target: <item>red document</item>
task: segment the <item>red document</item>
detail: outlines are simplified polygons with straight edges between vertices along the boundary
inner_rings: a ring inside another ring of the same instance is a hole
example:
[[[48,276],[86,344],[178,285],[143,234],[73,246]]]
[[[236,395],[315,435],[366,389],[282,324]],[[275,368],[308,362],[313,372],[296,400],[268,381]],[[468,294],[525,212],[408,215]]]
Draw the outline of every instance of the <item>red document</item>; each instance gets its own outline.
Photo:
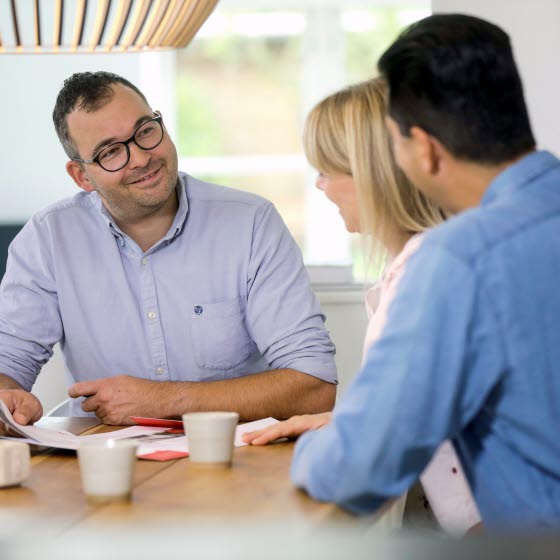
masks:
[[[142,426],[146,426],[168,428],[172,428],[178,430],[183,431],[183,422],[180,420],[174,420],[153,418],[141,417],[132,416],[131,419],[137,424]]]

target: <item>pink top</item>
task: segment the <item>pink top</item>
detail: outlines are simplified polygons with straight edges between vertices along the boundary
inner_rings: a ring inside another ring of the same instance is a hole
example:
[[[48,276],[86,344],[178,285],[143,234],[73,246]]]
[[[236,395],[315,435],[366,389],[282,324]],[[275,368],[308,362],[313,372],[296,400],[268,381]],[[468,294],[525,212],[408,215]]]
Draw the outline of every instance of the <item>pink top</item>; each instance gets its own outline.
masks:
[[[422,239],[421,235],[416,235],[410,239],[401,252],[391,261],[387,264],[380,280],[373,285],[368,291],[366,297],[366,308],[369,320],[363,347],[363,361],[367,354],[367,350],[380,335],[386,323],[389,306],[392,302],[396,293],[399,282],[405,271],[408,258],[415,252],[420,245]]]
[[[474,525],[481,521],[479,512],[453,446],[450,441],[444,441],[440,446],[420,478],[431,507],[441,527],[450,534],[461,535]],[[364,361],[368,349],[379,337],[387,321],[388,310],[397,292],[399,283],[405,272],[408,259],[420,246],[423,238],[420,233],[411,238],[400,253],[387,266],[380,280],[369,289],[366,298],[366,305],[369,321],[364,342],[363,355]]]

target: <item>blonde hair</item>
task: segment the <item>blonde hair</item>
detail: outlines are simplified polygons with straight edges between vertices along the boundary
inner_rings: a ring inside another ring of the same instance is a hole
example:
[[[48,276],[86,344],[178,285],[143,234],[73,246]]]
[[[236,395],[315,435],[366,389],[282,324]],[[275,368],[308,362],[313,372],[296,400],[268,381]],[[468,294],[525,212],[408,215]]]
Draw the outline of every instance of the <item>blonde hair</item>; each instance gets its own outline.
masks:
[[[444,218],[443,212],[422,193],[414,188],[396,164],[385,122],[388,99],[387,85],[383,79],[377,78],[345,88],[329,96],[317,104],[307,117],[304,129],[303,142],[305,153],[310,164],[323,174],[335,173],[351,175],[355,185],[360,215],[361,232],[369,236],[368,260],[382,260],[390,243],[405,236],[421,232],[441,222]]]

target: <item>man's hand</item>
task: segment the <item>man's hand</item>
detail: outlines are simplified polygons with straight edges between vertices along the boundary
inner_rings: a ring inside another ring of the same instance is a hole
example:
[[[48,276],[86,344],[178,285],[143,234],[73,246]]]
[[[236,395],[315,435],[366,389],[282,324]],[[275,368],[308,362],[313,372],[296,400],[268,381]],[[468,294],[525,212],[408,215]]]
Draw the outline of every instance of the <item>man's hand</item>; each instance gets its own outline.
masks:
[[[125,375],[118,376],[94,381],[80,382],[71,386],[68,391],[70,397],[75,398],[83,396],[87,397],[80,407],[86,412],[95,412],[96,416],[105,424],[120,425],[129,425],[133,423],[129,416],[156,416],[161,415],[161,408],[163,396],[162,391],[164,383],[156,382]]]
[[[42,417],[43,411],[42,405],[35,395],[22,389],[6,389],[0,391],[0,399],[4,402],[11,413],[15,422],[22,425],[32,424],[37,421]]]
[[[332,417],[332,412],[324,412],[326,413],[312,414],[308,415],[294,416],[287,420],[260,430],[249,432],[243,435],[243,442],[255,445],[263,445],[275,440],[282,438],[295,438],[307,431],[321,428],[330,422]]]

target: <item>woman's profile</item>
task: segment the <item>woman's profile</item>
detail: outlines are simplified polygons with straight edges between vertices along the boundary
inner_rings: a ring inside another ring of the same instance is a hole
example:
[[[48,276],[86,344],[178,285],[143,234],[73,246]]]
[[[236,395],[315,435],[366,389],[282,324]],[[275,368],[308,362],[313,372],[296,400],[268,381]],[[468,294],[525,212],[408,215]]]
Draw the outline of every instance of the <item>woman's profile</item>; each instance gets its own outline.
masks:
[[[306,120],[303,138],[304,149],[309,162],[319,173],[315,184],[339,209],[348,231],[361,233],[365,237],[369,260],[386,263],[380,280],[368,291],[366,300],[369,322],[364,342],[364,356],[379,335],[386,321],[388,308],[394,296],[408,259],[419,243],[421,233],[444,220],[443,212],[424,195],[413,187],[397,166],[392,151],[389,135],[385,125],[387,110],[387,86],[380,77],[346,88],[325,98],[312,109]],[[452,445],[445,441],[421,478],[426,493],[440,525],[450,533],[462,534],[481,520]],[[245,441],[254,445],[262,445],[283,437],[296,437],[308,430],[319,429],[330,421],[332,412],[320,414],[297,416],[266,429],[246,434]],[[400,523],[404,501],[401,497],[387,512],[390,527]]]

